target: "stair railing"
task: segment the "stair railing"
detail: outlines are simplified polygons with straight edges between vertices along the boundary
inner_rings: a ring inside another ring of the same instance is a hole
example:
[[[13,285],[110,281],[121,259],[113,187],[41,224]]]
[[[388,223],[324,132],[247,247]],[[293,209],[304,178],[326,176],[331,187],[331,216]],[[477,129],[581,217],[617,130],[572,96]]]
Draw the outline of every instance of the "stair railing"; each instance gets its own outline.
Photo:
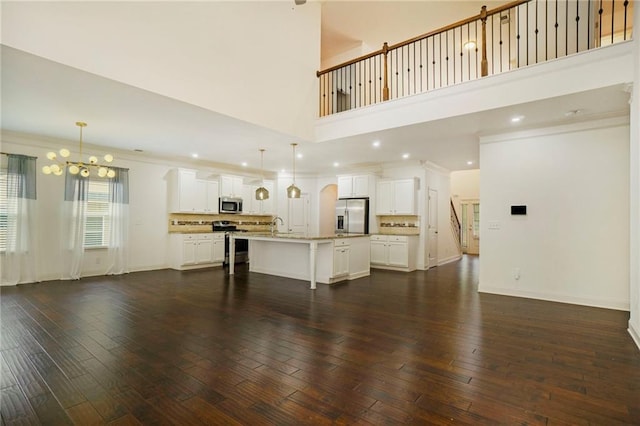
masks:
[[[518,0],[488,11],[485,5],[477,15],[399,43],[391,45],[385,42],[379,50],[318,72],[319,84],[319,115],[323,116],[437,89],[610,44],[631,39],[633,2],[626,0]]]

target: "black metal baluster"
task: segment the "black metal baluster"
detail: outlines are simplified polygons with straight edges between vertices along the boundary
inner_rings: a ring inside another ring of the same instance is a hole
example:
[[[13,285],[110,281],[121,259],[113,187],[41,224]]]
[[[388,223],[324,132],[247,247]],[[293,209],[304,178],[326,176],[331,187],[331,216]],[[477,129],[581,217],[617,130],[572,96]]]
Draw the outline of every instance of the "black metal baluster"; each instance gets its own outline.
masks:
[[[471,57],[470,49],[468,47],[467,49],[466,48],[467,52],[468,72],[468,80],[471,80],[471,71],[470,67]],[[470,23],[467,23],[467,43],[469,43],[471,39],[470,38]]]
[[[587,20],[588,18],[587,27],[587,50],[591,49],[590,29],[591,25],[590,21],[591,15],[591,0],[588,0],[587,5]]]
[[[449,84],[449,49],[448,51],[449,45],[449,36],[448,32],[449,31],[445,32],[445,40],[446,52],[445,50],[446,56],[445,58],[446,62],[446,86],[450,85]]]
[[[500,64],[499,62],[500,68],[500,72],[503,72],[503,46],[502,29],[501,14],[499,17],[499,46]]]
[[[569,9],[568,0],[565,0],[565,11],[566,9],[565,18],[566,22],[565,23],[565,28],[566,26],[565,33],[566,33],[565,38],[565,56],[569,55],[568,48],[568,40],[569,42],[568,34],[569,30],[568,25],[568,21]]]
[[[545,1],[545,61],[549,60],[548,59],[548,35],[549,31],[548,24],[548,1]]]
[[[624,25],[623,40],[627,40],[627,16],[629,0],[625,0],[624,4],[623,2],[624,8]]]
[[[538,45],[539,28],[538,21],[538,9],[539,7],[538,0],[536,0],[535,5],[535,62],[533,63],[538,63],[538,57],[539,59],[538,50],[539,52]]]
[[[456,61],[455,48],[456,44],[455,27],[452,31],[453,40],[452,41],[452,45],[453,53],[452,51],[453,67],[453,84],[457,83],[456,82]]]
[[[516,26],[517,30],[516,39],[516,65],[518,69],[520,66],[520,37],[521,39],[520,32],[520,22],[519,18],[520,6],[516,6]]]
[[[529,63],[529,6],[530,2],[526,3],[526,33],[525,31],[526,39],[526,56],[527,60],[526,64],[528,67]]]
[[[509,23],[508,21],[508,50],[509,66],[509,70],[511,70],[512,69],[511,64],[512,64],[511,59],[511,28],[512,24],[511,20],[513,8],[512,8],[508,10]]]
[[[442,87],[442,60],[441,62],[442,56],[442,48],[441,50],[442,44],[442,40],[441,34],[438,34],[439,42],[439,59],[438,63],[439,69],[439,87]],[[434,88],[435,86],[435,66],[436,62],[435,59],[435,55],[434,58]]]
[[[355,84],[355,73],[356,69],[355,64],[354,64],[349,67],[350,68],[349,91],[349,97],[350,101],[348,106],[350,110],[351,109],[355,107],[353,106],[356,105],[357,101]]]
[[[602,15],[603,13],[602,0],[600,0],[600,6],[598,11],[599,17],[599,31],[598,42],[598,46],[600,46],[602,41]]]
[[[420,63],[419,67],[420,71],[420,80],[419,78],[420,86],[420,92],[423,92],[423,78],[422,74],[423,68],[423,60],[422,56],[423,50],[423,43],[422,43],[424,39],[420,39],[419,53],[419,57]]]
[[[576,1],[576,19],[575,17],[576,23],[576,53],[579,52],[579,19],[580,21],[579,12],[579,3],[580,2]]]
[[[495,74],[495,33],[494,29],[495,25],[494,26],[495,19],[495,15],[491,15],[491,71],[492,69],[491,74]]]
[[[413,60],[414,74],[413,72],[414,80],[414,92],[418,91],[417,90],[417,86],[416,75],[417,74],[415,70],[416,66],[416,53],[415,48],[416,50],[416,44],[414,43],[412,43],[413,55]]]
[[[611,3],[612,6],[611,11],[611,44],[613,44],[614,40],[614,33],[615,29],[614,27],[615,7],[615,0],[612,0]]]
[[[558,1],[560,0],[555,0],[555,58],[558,58],[558,29],[559,25],[558,20]]]

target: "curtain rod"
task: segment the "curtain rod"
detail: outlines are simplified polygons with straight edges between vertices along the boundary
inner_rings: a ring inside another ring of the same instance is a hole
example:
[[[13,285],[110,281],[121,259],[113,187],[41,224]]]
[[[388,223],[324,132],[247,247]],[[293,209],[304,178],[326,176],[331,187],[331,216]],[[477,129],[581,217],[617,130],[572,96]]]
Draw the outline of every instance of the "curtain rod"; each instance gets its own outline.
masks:
[[[39,157],[35,157],[22,154],[17,154],[2,152],[0,152],[0,154],[9,156],[10,155],[20,155],[25,157],[37,159]]]

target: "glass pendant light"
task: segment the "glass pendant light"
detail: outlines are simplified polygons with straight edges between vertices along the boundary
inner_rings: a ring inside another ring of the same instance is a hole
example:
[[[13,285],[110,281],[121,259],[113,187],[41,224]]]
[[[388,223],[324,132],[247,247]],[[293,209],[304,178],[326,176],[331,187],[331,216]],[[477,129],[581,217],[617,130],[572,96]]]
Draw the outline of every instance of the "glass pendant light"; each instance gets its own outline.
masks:
[[[259,150],[261,154],[261,173],[262,185],[258,188],[256,189],[255,194],[255,199],[258,200],[265,200],[269,198],[269,192],[264,186],[263,162],[263,156],[265,149],[259,149]]]
[[[298,143],[292,143],[293,151],[293,182],[287,189],[287,197],[290,198],[300,198],[301,194],[301,190],[295,185],[295,152],[297,144]]]

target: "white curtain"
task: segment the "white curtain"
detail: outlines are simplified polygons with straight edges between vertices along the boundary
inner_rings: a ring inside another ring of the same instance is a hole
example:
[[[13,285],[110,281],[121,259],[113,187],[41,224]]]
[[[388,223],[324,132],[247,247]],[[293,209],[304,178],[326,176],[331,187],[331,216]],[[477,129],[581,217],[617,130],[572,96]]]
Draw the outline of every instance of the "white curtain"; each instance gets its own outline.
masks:
[[[1,285],[14,285],[20,283],[33,282],[37,280],[36,233],[36,158],[22,155],[7,154],[7,167],[2,169],[3,177],[3,195],[6,195],[6,205],[2,205],[2,220],[6,221],[5,250],[1,257]]]
[[[74,175],[70,173],[67,168],[65,175],[65,193],[63,213],[63,244],[62,251],[64,259],[63,266],[62,279],[81,279],[81,274],[84,255],[84,235],[88,202],[89,179],[82,177],[78,174]]]
[[[108,250],[107,271],[107,275],[114,275],[128,273],[128,241],[129,219],[129,182],[128,169],[112,168],[116,173],[114,178],[110,179],[109,184],[109,215],[111,222]]]

